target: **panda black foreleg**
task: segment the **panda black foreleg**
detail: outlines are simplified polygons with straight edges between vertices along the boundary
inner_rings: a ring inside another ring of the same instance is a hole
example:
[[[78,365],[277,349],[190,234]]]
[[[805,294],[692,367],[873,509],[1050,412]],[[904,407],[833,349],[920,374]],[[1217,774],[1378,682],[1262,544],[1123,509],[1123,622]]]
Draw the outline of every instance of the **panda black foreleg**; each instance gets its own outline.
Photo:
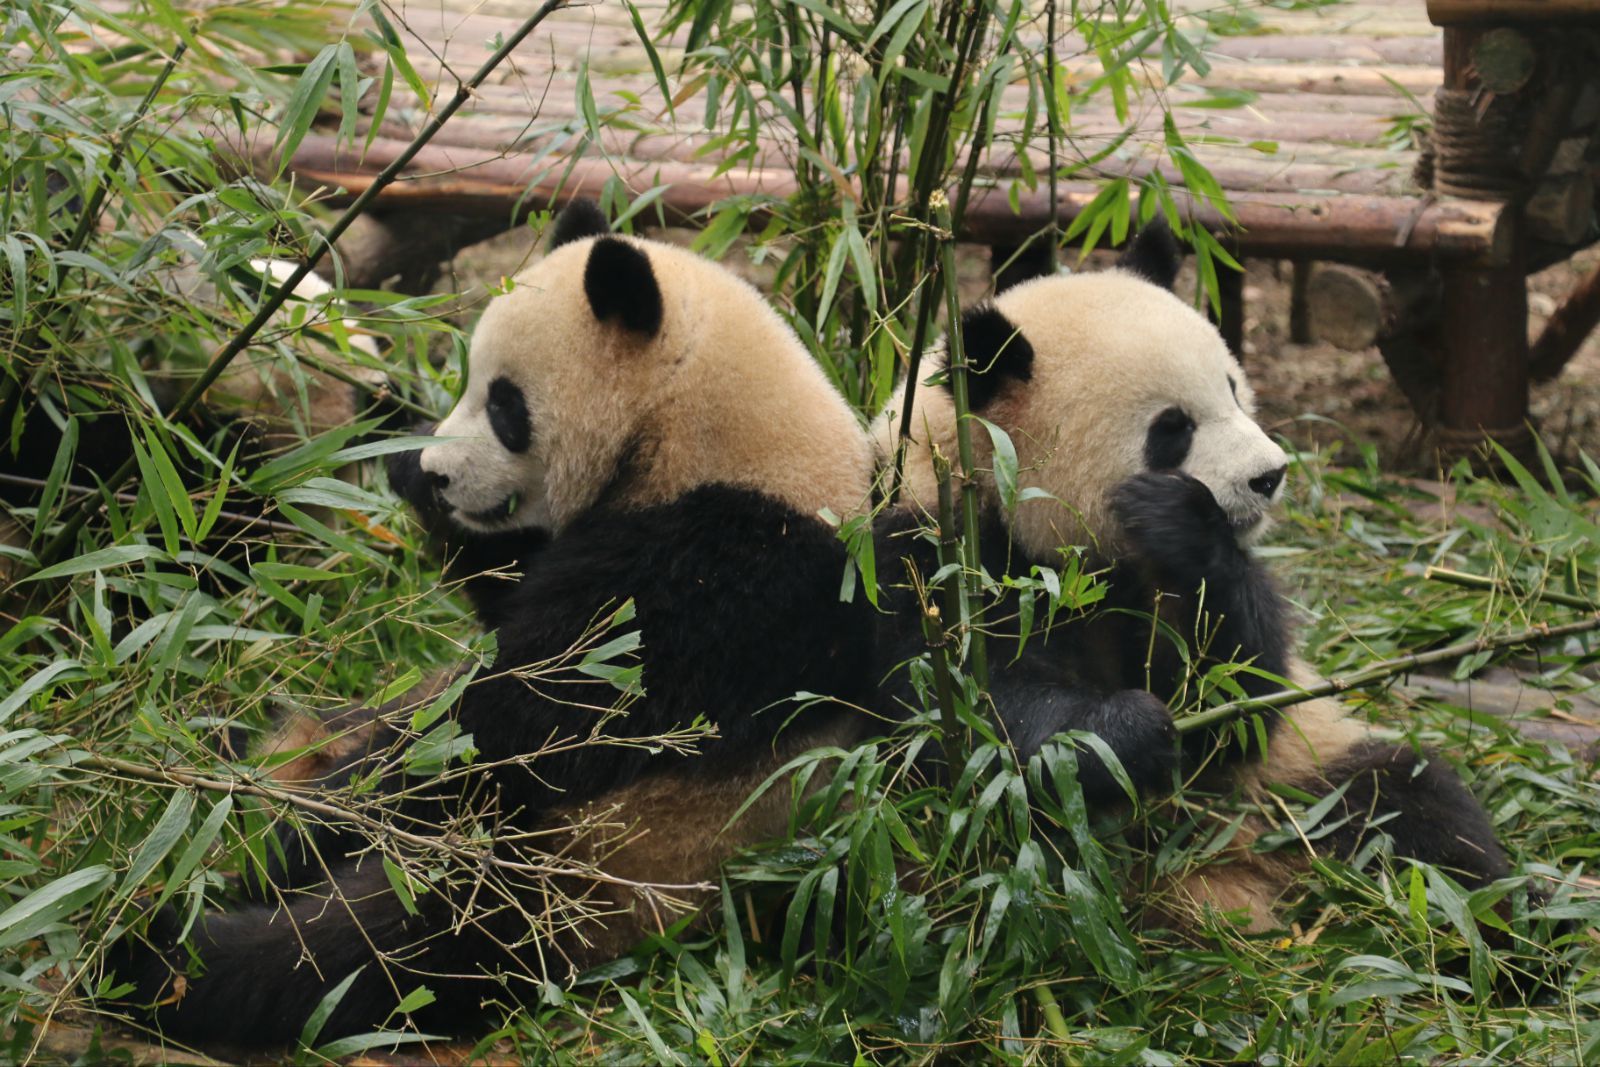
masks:
[[[1188,642],[1202,667],[1222,663],[1246,663],[1275,677],[1286,677],[1290,662],[1290,631],[1283,601],[1270,576],[1241,545],[1225,513],[1204,483],[1180,471],[1149,471],[1127,479],[1113,493],[1113,511],[1124,532],[1131,553],[1115,567],[1110,581],[1116,605],[1149,612],[1161,594],[1160,617]],[[1158,642],[1155,670],[1149,673],[1158,693],[1177,689],[1187,665],[1175,649]],[[1200,731],[1184,742],[1192,759],[1202,759],[1231,736],[1231,728],[1221,725],[1214,731]],[[1277,682],[1248,671],[1233,676],[1247,695],[1261,695],[1279,687]],[[1235,758],[1247,754],[1235,744],[1223,747],[1223,755]],[[1268,730],[1277,724],[1277,715],[1267,714]]]
[[[1445,871],[1469,888],[1477,888],[1511,873],[1508,858],[1495,836],[1486,811],[1439,754],[1381,741],[1367,741],[1348,750],[1326,768],[1326,778],[1334,785],[1346,784],[1341,813],[1350,820],[1327,838],[1343,858],[1353,857],[1375,832],[1389,835],[1395,856],[1427,862]]]

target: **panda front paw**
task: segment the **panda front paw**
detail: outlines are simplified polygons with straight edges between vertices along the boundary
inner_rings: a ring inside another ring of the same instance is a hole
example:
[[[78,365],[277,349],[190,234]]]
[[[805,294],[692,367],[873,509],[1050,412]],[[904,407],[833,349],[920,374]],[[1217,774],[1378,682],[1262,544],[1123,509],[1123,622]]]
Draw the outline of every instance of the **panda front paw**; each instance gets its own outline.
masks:
[[[1170,710],[1159,698],[1144,690],[1129,689],[1114,692],[1102,698],[1092,729],[1116,758],[1136,793],[1141,796],[1159,794],[1170,788],[1174,771],[1178,763],[1177,735]],[[1086,800],[1094,806],[1128,800],[1127,791],[1093,747],[1079,744],[1079,781]]]
[[[1181,471],[1146,471],[1128,478],[1112,491],[1112,513],[1122,530],[1129,550],[1138,561],[1152,567],[1162,576],[1192,586],[1212,576],[1223,560],[1238,551],[1237,542],[1227,516],[1205,483]]]

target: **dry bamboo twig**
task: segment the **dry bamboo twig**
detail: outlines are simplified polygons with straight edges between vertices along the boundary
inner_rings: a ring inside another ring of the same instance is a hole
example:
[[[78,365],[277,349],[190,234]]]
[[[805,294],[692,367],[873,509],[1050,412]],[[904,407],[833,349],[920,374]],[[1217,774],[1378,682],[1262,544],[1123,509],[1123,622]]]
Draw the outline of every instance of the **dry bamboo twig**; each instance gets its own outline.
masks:
[[[172,767],[154,767],[92,753],[76,758],[71,766],[122,775],[144,781],[226,794],[253,796],[322,816],[352,823],[368,831],[426,850],[441,852],[472,865],[486,864],[513,873],[543,877],[573,877],[615,885],[647,893],[658,891],[706,891],[716,888],[709,883],[644,883],[616,877],[594,868],[579,866],[556,866],[503,859],[444,838],[403,831],[377,818],[324,799],[289,790],[237,779],[215,778]]]

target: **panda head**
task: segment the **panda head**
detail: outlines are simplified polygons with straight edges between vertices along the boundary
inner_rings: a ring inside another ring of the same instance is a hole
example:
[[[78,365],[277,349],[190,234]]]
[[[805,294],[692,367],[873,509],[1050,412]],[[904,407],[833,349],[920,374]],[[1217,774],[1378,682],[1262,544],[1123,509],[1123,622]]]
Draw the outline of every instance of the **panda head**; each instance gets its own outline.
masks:
[[[1288,457],[1257,424],[1251,386],[1213,325],[1171,292],[1179,255],[1171,234],[1160,224],[1145,230],[1113,271],[1040,277],[1017,285],[963,316],[961,326],[973,412],[1007,432],[1018,454],[1019,488],[1042,490],[1022,498],[1010,520],[1014,539],[1029,554],[1042,558],[1065,544],[1092,544],[1114,554],[1121,541],[1109,508],[1112,490],[1128,477],[1146,470],[1182,470],[1206,484],[1244,543],[1260,535],[1281,495]],[[954,411],[946,388],[919,389],[911,429],[954,457]],[[908,451],[906,489],[915,499],[932,500],[932,474],[915,443]],[[991,467],[988,435],[974,427],[980,467]],[[879,424],[880,449],[887,444],[890,427]]]
[[[752,488],[810,515],[827,506],[843,516],[861,508],[868,494],[872,467],[870,446],[853,415],[794,336],[754,289],[720,266],[668,244],[610,233],[605,218],[591,202],[577,201],[557,219],[548,254],[514,279],[511,290],[490,303],[473,331],[464,392],[433,434],[443,439],[412,454],[431,503],[459,527],[482,534],[533,528],[555,533],[597,503],[640,506],[668,502],[701,484],[720,483]]]

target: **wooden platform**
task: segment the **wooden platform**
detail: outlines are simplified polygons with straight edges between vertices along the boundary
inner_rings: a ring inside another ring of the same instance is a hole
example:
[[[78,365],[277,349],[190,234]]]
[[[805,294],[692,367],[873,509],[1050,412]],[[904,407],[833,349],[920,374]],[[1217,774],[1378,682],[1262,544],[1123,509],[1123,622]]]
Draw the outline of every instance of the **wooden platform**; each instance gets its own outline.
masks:
[[[1261,23],[1247,36],[1209,36],[1202,44],[1211,68],[1202,79],[1187,75],[1168,94],[1178,126],[1229,193],[1243,230],[1234,231],[1206,205],[1196,215],[1215,230],[1231,232],[1241,254],[1360,260],[1493,257],[1504,252],[1503,205],[1483,201],[1420,201],[1411,175],[1418,151],[1404,130],[1441,81],[1442,41],[1420,1],[1353,0],[1320,13],[1251,9]],[[795,144],[773,123],[760,156],[726,167],[704,125],[703,94],[673,77],[682,55],[674,41],[657,45],[677,106],[669,111],[626,8],[609,2],[559,12],[547,21],[379,201],[392,206],[508,214],[524,206],[547,207],[577,195],[593,195],[615,174],[636,194],[668,184],[661,201],[673,213],[687,217],[730,195],[792,195]],[[527,4],[444,2],[404,8],[407,54],[436,94],[451,91],[526,14]],[[1161,147],[1161,111],[1152,92],[1122,124],[1102,92],[1087,106],[1075,107],[1064,163],[1083,161],[1130,126],[1136,131],[1119,154],[1062,186],[1061,217],[1069,222],[1100,188],[1090,177],[1140,176],[1155,168],[1179,182]],[[300,179],[358,193],[428,120],[426,103],[398,88],[379,136],[364,153],[340,148],[331,134],[313,133],[300,147],[291,166]],[[987,162],[986,186],[970,208],[965,237],[983,243],[1011,242],[1038,231],[1049,220],[1045,189],[1020,188],[1016,213],[1007,198],[1023,172],[1015,153],[1025,150],[1036,174],[1048,160],[1038,145],[998,151]],[[1059,43],[1060,62],[1080,84],[1099,73],[1099,62],[1070,36]],[[598,143],[588,144],[577,98],[584,71],[603,131]],[[1142,75],[1159,88],[1161,63],[1156,57]],[[1249,102],[1234,108],[1211,107],[1226,93]],[[1025,91],[1015,87],[1004,98],[1020,112]],[[652,27],[661,9],[645,4],[640,15]],[[1001,133],[1019,128],[1017,118],[1001,118]],[[833,160],[845,172],[858,161]]]
[[[1433,439],[1448,454],[1475,450],[1486,436],[1526,449],[1530,368],[1524,275],[1594,241],[1600,125],[1600,0],[1550,0],[1552,7],[1512,0],[1354,0],[1309,10],[1246,6],[1246,19],[1218,29],[1221,8],[1204,0],[1175,0],[1188,30],[1209,26],[1196,40],[1207,69],[1162,85],[1162,57],[1152,55],[1136,71],[1147,87],[1122,121],[1104,92],[1073,99],[1057,213],[1064,230],[1110,178],[1140,178],[1157,169],[1171,181],[1180,205],[1239,256],[1293,259],[1300,300],[1313,262],[1334,261],[1368,271],[1375,342]],[[740,196],[757,228],[766,223],[759,206],[797,193],[795,138],[772,108],[755,151],[724,157],[739,142],[705,126],[705,73],[682,73],[682,39],[660,35],[661,0],[644,0],[637,11],[667,73],[659,85],[628,6],[605,0],[550,17],[377,199],[376,210],[482,220],[465,226],[474,232],[618,183],[633,198],[650,192],[668,221],[704,225],[712,205]],[[398,86],[382,125],[355,149],[318,128],[300,144],[289,168],[299,181],[345,203],[367,188],[431,117],[434,99],[449,95],[534,8],[528,0],[432,0],[392,7],[411,60],[432,91],[419,95]],[[963,240],[1013,248],[1051,223],[1043,133],[1020,137],[1025,89],[1006,89],[997,132],[961,226]],[[1555,316],[1563,328],[1536,345],[1541,380],[1556,374],[1600,315],[1599,275]],[[1165,146],[1163,100],[1193,152],[1227,192],[1237,224],[1182,190]],[[1084,42],[1067,35],[1055,50],[1070,85],[1086,87],[1103,69]],[[1494,34],[1515,37],[1529,69],[1480,73],[1480,52]],[[1239,275],[1224,272],[1220,327],[1237,352],[1244,317]],[[863,159],[828,158],[846,198]],[[1043,53],[1042,19],[1018,29],[1018,48]],[[276,172],[271,145],[241,149],[258,171]],[[1443,31],[1428,20],[1433,6],[1448,8]],[[1553,28],[1538,14],[1558,8],[1566,24]]]

